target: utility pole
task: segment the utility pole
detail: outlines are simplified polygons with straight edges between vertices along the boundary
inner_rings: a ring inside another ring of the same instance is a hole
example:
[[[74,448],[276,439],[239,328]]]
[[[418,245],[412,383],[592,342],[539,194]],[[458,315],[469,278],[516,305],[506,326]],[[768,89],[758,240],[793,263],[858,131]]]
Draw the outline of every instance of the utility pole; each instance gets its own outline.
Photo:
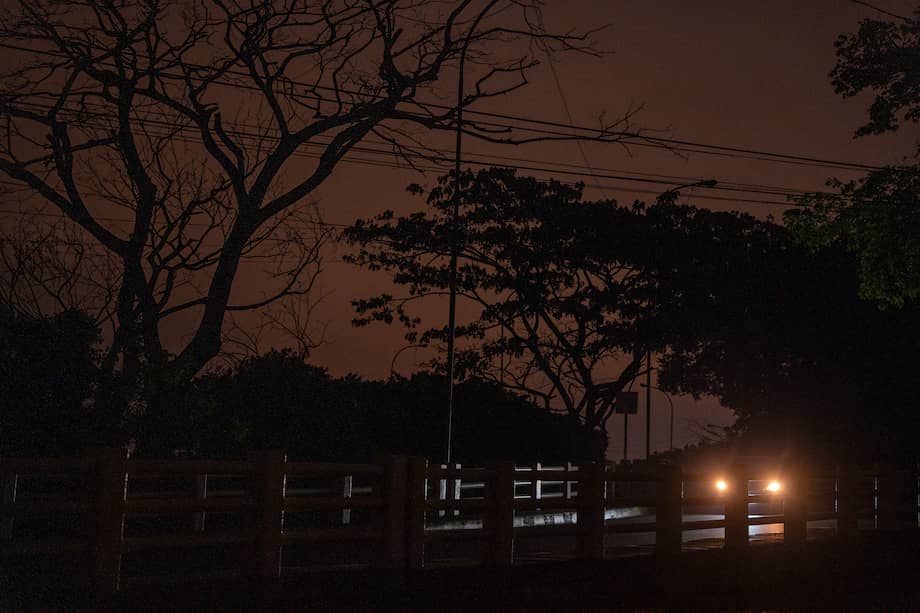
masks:
[[[462,153],[464,86],[464,75],[466,55],[473,35],[480,22],[496,4],[498,0],[491,0],[476,17],[467,33],[460,55],[458,70],[457,97],[457,121],[455,139],[454,191],[452,195],[451,250],[449,269],[449,304],[448,323],[449,333],[447,341],[447,371],[448,381],[447,420],[445,454],[445,461],[448,465],[451,461],[455,371],[456,315],[458,261],[460,246],[459,233],[460,181]]]
[[[669,444],[669,450],[673,450],[674,446],[673,442],[674,426],[674,405],[670,395],[659,387],[654,387],[647,384],[641,384],[642,387],[656,389],[664,395],[669,404],[670,410]]]
[[[651,401],[651,349],[649,348],[647,352],[646,361],[647,372],[646,373],[646,446],[645,457],[647,461],[650,456],[650,451]]]

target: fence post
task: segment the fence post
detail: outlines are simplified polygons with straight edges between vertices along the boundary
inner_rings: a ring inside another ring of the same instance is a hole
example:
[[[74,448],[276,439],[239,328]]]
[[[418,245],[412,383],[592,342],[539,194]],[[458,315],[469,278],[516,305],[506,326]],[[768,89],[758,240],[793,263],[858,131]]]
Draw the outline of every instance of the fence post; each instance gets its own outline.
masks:
[[[884,530],[893,530],[898,528],[899,508],[902,494],[897,472],[893,466],[884,464],[879,467],[878,480],[878,528]]]
[[[579,556],[586,559],[595,560],[600,560],[604,558],[605,546],[605,513],[607,468],[604,463],[592,463],[580,466],[577,501],[579,533]]]
[[[745,548],[749,545],[748,532],[748,471],[744,465],[733,465],[727,480],[728,487],[725,496],[725,548],[735,550]]]
[[[2,479],[2,501],[3,505],[12,505],[16,502],[16,498],[18,482],[18,475],[14,472],[0,475]],[[12,538],[14,525],[14,515],[12,514],[0,517],[0,540],[8,540]]]
[[[353,497],[353,475],[345,475],[343,478],[343,488],[342,495],[346,502]],[[351,521],[351,508],[344,508],[342,511],[342,525],[350,525]]]
[[[839,465],[837,469],[837,509],[838,516],[837,523],[839,536],[846,538],[853,537],[858,534],[857,481],[857,475],[855,467],[848,463],[843,465]]]
[[[573,490],[572,481],[567,478],[564,484],[564,499],[569,500],[573,498]],[[565,470],[567,474],[568,478],[570,473],[574,472],[574,465],[570,462],[566,462],[565,466]]]
[[[283,507],[285,492],[285,454],[280,451],[260,451],[250,453],[249,458],[253,462],[252,489],[255,505],[253,526],[253,552],[251,573],[256,579],[274,579],[280,577],[283,521]]]
[[[399,456],[388,456],[383,460],[384,468],[384,519],[382,527],[382,549],[380,563],[384,568],[403,568],[406,564],[407,535],[406,531],[407,515],[407,477],[408,465],[407,458]]]
[[[95,533],[93,541],[93,586],[98,594],[114,593],[119,590],[121,565],[124,516],[124,508],[127,484],[127,450],[123,448],[98,448],[89,450],[87,454],[94,462],[93,504],[95,516]]]
[[[680,554],[682,547],[682,472],[680,465],[657,465],[658,475],[656,495],[656,553],[667,556],[675,556]]]
[[[408,471],[406,521],[407,546],[406,555],[409,568],[419,569],[424,567],[425,555],[425,545],[424,540],[428,464],[425,458],[411,456],[408,460]]]
[[[913,511],[913,528],[920,528],[920,462],[912,466],[911,480],[912,486],[912,494],[911,503]]]
[[[808,488],[808,476],[802,466],[794,465],[789,473],[784,476],[783,493],[784,545],[792,549],[799,550],[807,540],[807,510]]]
[[[486,468],[492,472],[488,482],[487,499],[492,499],[484,518],[484,530],[491,532],[492,541],[487,554],[489,563],[499,565],[513,565],[514,549],[514,521],[515,467],[513,462],[504,461],[490,464]]]
[[[208,474],[199,474],[194,476],[194,497],[196,501],[203,502],[207,499],[208,478]],[[206,511],[200,511],[193,514],[193,531],[197,533],[201,533],[205,532],[206,526]]]
[[[539,462],[535,462],[532,466],[533,475],[534,477],[532,482],[533,492],[532,496],[534,500],[542,500],[542,481],[540,480],[538,475],[542,468],[542,464]]]
[[[438,500],[446,503],[453,502],[460,499],[460,488],[461,480],[453,477],[443,477],[438,480]],[[450,504],[446,504],[444,508],[438,510],[438,517],[455,516],[459,516],[460,512],[458,508]],[[459,470],[462,464],[456,463],[449,464],[440,464],[441,469],[454,469]]]

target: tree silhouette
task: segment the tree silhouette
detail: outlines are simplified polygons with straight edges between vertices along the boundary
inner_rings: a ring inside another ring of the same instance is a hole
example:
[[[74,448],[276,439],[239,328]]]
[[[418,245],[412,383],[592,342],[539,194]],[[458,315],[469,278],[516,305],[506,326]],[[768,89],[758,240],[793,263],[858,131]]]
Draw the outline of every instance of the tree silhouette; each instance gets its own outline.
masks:
[[[458,295],[481,309],[477,318],[458,327],[457,334],[466,344],[458,354],[459,376],[474,374],[539,399],[547,407],[557,404],[588,428],[602,430],[615,409],[617,395],[637,376],[650,343],[660,343],[660,336],[650,337],[649,330],[663,330],[655,324],[664,312],[651,306],[654,283],[649,268],[637,266],[647,254],[642,208],[623,209],[612,202],[582,202],[581,187],[517,176],[512,170],[494,169],[464,173],[459,183],[459,256]],[[350,260],[360,265],[389,272],[396,284],[407,287],[404,296],[383,295],[356,301],[357,325],[398,320],[408,328],[407,341],[425,344],[444,342],[449,331],[442,327],[423,328],[411,311],[415,302],[444,294],[449,280],[448,261],[453,240],[454,178],[445,176],[427,197],[432,213],[419,212],[397,220],[388,212],[370,221],[359,221],[344,234],[361,248]]]
[[[802,247],[782,226],[753,220],[748,223],[762,228],[743,241],[722,230],[719,251],[701,250],[707,229],[697,234],[698,239],[675,249],[686,253],[699,282],[708,287],[712,295],[705,310],[693,312],[694,322],[678,321],[668,352],[663,355],[658,385],[674,393],[715,396],[738,416],[733,430],[745,439],[747,449],[757,448],[766,453],[814,454],[829,462],[843,454],[863,460],[893,459],[914,460],[917,428],[912,409],[920,399],[920,389],[913,375],[913,356],[920,334],[920,318],[914,306],[888,312],[858,297],[859,275],[856,259],[838,247],[815,251]]]
[[[8,189],[33,210],[47,205],[63,214],[117,261],[119,268],[112,343],[104,364],[120,389],[109,394],[111,403],[141,384],[148,395],[185,383],[220,351],[225,322],[231,313],[259,309],[283,297],[307,293],[320,267],[319,252],[330,231],[310,208],[308,199],[358,143],[374,135],[409,163],[433,151],[420,138],[425,131],[455,129],[456,109],[432,105],[444,77],[451,77],[463,49],[475,78],[463,105],[512,92],[527,83],[527,71],[537,64],[528,45],[552,52],[595,53],[586,34],[554,34],[543,27],[537,0],[463,1],[451,5],[405,0],[328,0],[317,3],[277,0],[253,3],[217,0],[96,2],[89,0],[23,0],[0,20],[0,37],[13,65],[0,76],[0,169]],[[274,263],[273,280],[258,297],[236,295],[233,282],[247,259]],[[519,135],[473,121],[462,126],[465,133],[493,142],[518,143],[555,137]],[[175,351],[163,346],[162,324],[179,319],[192,324],[186,341]],[[617,140],[629,117],[609,125],[599,140]]]
[[[49,224],[47,220],[32,215],[0,227],[0,304],[12,311],[38,319],[69,311],[82,311],[99,327],[111,323],[118,286],[117,264],[110,254],[87,238],[84,232],[60,219]]]
[[[786,222],[805,241],[818,248],[838,241],[859,258],[861,275],[860,294],[885,306],[898,307],[920,298],[920,168],[915,162],[872,171],[859,181],[843,182],[834,179],[828,183],[837,192],[813,194],[796,199],[802,208],[790,211],[785,217]],[[915,123],[920,119],[920,73],[916,70],[920,62],[920,10],[911,17],[901,17],[896,22],[868,19],[862,20],[858,32],[841,35],[837,41],[837,63],[830,75],[837,93],[849,98],[869,89],[875,96],[869,110],[869,121],[854,132],[857,137],[897,130],[903,121]]]
[[[66,311],[50,317],[35,317],[0,306],[0,455],[23,455],[32,456],[73,454],[83,446],[94,430],[117,429],[120,425],[118,421],[109,421],[86,406],[99,382],[98,359],[99,330],[87,315],[74,311]]]
[[[235,370],[203,376],[197,386],[199,413],[188,416],[188,440],[174,437],[164,445],[149,445],[140,437],[142,452],[163,453],[158,447],[179,446],[194,454],[222,457],[237,455],[251,448],[285,449],[291,458],[332,461],[370,461],[385,453],[438,457],[441,451],[440,430],[444,377],[420,372],[407,379],[397,377],[386,381],[367,381],[352,375],[336,378],[289,351],[275,351],[243,360]],[[561,415],[553,415],[492,383],[474,380],[462,383],[457,390],[456,462],[479,464],[492,460],[560,462],[603,457],[604,441]]]

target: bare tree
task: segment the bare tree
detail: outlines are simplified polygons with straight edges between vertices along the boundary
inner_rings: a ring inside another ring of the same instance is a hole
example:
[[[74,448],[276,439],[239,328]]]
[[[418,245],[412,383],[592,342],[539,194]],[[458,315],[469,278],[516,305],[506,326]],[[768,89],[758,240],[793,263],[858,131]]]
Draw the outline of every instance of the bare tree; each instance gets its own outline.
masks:
[[[0,305],[36,318],[47,317],[63,311],[76,310],[84,311],[96,325],[102,326],[113,322],[115,300],[118,290],[118,273],[111,254],[89,239],[82,230],[63,219],[49,219],[43,216],[24,213],[21,219],[16,219],[0,230]]]
[[[456,128],[457,109],[438,105],[440,81],[454,76],[461,51],[476,74],[463,105],[506,94],[527,84],[527,72],[538,63],[530,51],[596,53],[586,34],[554,34],[543,28],[539,0],[461,1],[407,0],[19,0],[17,9],[0,20],[0,44],[19,61],[0,77],[0,172],[11,185],[31,191],[34,206],[49,202],[118,262],[119,282],[114,301],[114,334],[107,364],[129,379],[150,364],[165,372],[164,380],[187,380],[219,353],[227,314],[261,308],[310,288],[324,234],[292,232],[304,215],[303,204],[357,144],[372,135],[389,143],[394,152],[410,162],[431,152],[421,134]],[[275,284],[260,297],[247,300],[234,291],[234,281],[247,257],[279,262]],[[522,133],[487,122],[463,122],[464,133],[495,143],[522,143],[570,136]],[[163,321],[181,315],[194,320],[186,343],[167,353],[161,337]],[[604,127],[596,139],[617,141],[628,127],[629,115]]]

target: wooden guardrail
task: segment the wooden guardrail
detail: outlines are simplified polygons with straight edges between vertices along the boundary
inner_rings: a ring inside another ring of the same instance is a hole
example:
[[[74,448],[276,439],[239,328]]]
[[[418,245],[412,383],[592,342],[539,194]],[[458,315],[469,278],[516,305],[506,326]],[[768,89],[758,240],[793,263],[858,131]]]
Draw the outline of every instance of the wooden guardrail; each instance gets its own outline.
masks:
[[[253,452],[246,461],[130,460],[123,449],[99,449],[79,458],[62,460],[1,458],[0,551],[1,556],[78,554],[96,590],[106,593],[120,589],[124,556],[211,546],[235,546],[241,550],[239,573],[267,580],[298,568],[284,561],[285,549],[302,544],[350,544],[374,551],[362,564],[388,568],[423,568],[431,563],[430,548],[453,541],[477,542],[480,562],[501,565],[517,563],[515,544],[521,538],[568,535],[574,537],[579,558],[603,559],[610,534],[654,533],[655,550],[663,556],[680,553],[685,531],[723,528],[725,548],[738,549],[748,545],[749,526],[782,523],[786,545],[799,548],[807,539],[807,521],[835,520],[838,536],[853,536],[867,520],[872,528],[917,527],[920,518],[918,470],[842,470],[818,477],[800,469],[786,472],[780,494],[750,494],[749,481],[763,477],[739,465],[719,476],[726,482],[722,494],[711,487],[714,475],[684,472],[677,466],[660,465],[653,470],[625,471],[599,464],[553,467],[502,462],[479,468],[430,464],[422,458],[388,457],[377,463],[347,464],[287,461],[281,451]],[[70,513],[86,518],[84,533],[65,539],[18,538],[17,527],[42,516],[53,517]],[[145,534],[129,529],[138,518],[186,517],[185,532]],[[722,510],[717,519],[687,520],[687,509],[701,505]],[[751,517],[748,505],[769,502],[781,512]],[[331,514],[335,521],[322,524],[293,521],[303,514]],[[610,513],[634,507],[637,521],[610,519]],[[218,519],[229,514],[241,518],[236,529],[220,528]],[[36,478],[47,482],[43,488],[23,487]],[[181,481],[190,487],[178,493],[175,484]],[[813,486],[823,478],[824,492]]]

